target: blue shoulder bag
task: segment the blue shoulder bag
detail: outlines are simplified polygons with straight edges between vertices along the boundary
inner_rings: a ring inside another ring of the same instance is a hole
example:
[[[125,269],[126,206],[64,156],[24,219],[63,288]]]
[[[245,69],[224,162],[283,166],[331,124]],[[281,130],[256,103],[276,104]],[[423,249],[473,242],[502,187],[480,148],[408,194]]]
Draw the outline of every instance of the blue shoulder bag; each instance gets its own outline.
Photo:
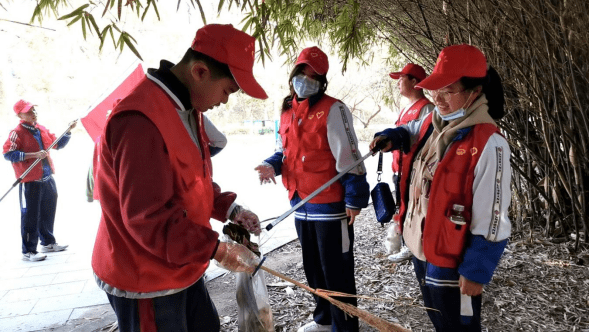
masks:
[[[382,227],[385,223],[390,222],[396,210],[396,205],[392,193],[388,184],[384,182],[381,182],[382,167],[383,157],[383,153],[379,151],[379,157],[377,175],[377,180],[378,182],[371,192],[371,196],[373,203],[374,208],[377,221],[381,223]]]

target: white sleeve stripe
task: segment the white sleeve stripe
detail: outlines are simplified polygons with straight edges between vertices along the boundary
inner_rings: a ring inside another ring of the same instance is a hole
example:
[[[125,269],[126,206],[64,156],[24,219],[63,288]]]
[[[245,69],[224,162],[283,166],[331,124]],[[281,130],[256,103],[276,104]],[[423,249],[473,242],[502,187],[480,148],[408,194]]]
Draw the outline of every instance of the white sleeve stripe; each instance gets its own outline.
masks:
[[[350,125],[349,125],[347,116],[343,106],[341,104],[339,107],[340,112],[343,122],[345,131],[347,135],[348,140],[350,147],[353,152],[353,157],[355,160],[359,159],[356,153],[356,147],[354,139],[350,130]]]
[[[10,139],[11,145],[10,144],[9,152],[17,149],[16,141],[18,137],[16,131],[12,131],[10,135]]]
[[[494,199],[492,207],[492,217],[489,230],[487,239],[490,241],[496,242],[500,220],[501,211],[502,193],[502,184],[503,162],[503,151],[502,147],[495,147],[496,157],[496,170],[494,188]]]
[[[352,133],[351,130],[347,115],[343,105],[339,105],[339,108],[340,112],[343,122],[344,127],[352,153],[352,156],[356,162],[359,160],[358,151],[355,140],[355,138]],[[358,168],[357,166],[357,172],[361,174],[364,172],[364,171],[360,165]]]

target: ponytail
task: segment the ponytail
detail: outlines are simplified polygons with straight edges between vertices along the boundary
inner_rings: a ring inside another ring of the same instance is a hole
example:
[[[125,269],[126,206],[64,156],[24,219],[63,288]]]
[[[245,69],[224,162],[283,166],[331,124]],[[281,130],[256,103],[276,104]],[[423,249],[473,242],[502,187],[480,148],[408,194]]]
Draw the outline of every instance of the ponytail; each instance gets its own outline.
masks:
[[[505,104],[504,92],[500,76],[492,66],[488,66],[487,75],[482,78],[478,78],[462,77],[460,80],[462,85],[467,89],[472,89],[478,86],[482,85],[482,93],[484,93],[488,102],[488,114],[495,120],[501,119],[505,114],[504,106]]]

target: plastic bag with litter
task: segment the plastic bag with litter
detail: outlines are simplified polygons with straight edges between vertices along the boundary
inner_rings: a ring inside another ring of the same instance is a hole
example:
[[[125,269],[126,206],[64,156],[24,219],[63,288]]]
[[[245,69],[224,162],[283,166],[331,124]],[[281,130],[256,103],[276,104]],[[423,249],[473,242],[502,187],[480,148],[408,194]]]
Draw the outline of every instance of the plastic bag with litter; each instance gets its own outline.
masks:
[[[259,269],[253,276],[249,273],[245,272],[236,272],[236,296],[238,307],[238,332],[270,332],[274,331],[274,326],[271,308],[265,280],[265,272]],[[223,233],[226,234],[226,240],[233,240],[247,247],[256,254],[260,256],[257,244],[250,241],[250,234],[243,228],[238,225],[232,224],[224,226]]]

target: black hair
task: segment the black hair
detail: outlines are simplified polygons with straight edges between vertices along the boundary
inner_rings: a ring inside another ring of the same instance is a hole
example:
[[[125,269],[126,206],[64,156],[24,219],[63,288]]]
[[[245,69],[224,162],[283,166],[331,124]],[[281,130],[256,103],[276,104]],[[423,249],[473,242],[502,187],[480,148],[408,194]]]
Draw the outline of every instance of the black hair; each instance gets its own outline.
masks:
[[[474,89],[478,86],[482,86],[482,93],[484,93],[488,102],[488,114],[495,120],[499,120],[505,115],[504,104],[505,106],[505,101],[503,88],[500,76],[493,67],[489,66],[487,72],[486,76],[482,78],[462,77],[460,81],[464,88],[468,90]]]
[[[210,70],[212,79],[216,79],[227,78],[234,79],[228,65],[224,63],[218,61],[209,56],[197,51],[195,51],[191,48],[189,48],[184,55],[180,62],[183,64],[187,64],[192,61],[200,61],[204,63],[208,68]]]
[[[303,69],[305,64],[300,64],[295,66],[291,72],[289,76],[289,82],[288,80],[289,88],[289,94],[284,99],[282,105],[281,112],[288,110],[292,107],[292,101],[295,95],[295,93],[292,84],[292,78],[302,73],[303,73]],[[317,80],[320,84],[318,94],[322,94],[326,91],[328,83],[327,79],[326,74],[322,75],[316,74],[313,79]]]

